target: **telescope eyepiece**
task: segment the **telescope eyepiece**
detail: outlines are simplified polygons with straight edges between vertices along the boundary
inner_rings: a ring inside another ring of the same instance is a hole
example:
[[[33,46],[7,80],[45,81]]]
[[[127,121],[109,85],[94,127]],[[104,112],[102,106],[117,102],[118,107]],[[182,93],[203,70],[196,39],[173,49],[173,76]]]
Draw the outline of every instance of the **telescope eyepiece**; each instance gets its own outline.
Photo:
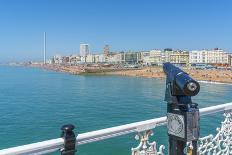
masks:
[[[182,86],[183,93],[188,96],[194,96],[198,94],[200,90],[200,86],[199,83],[194,80],[191,80],[187,82],[186,83],[184,86],[183,88]]]
[[[187,88],[191,91],[194,92],[197,88],[197,87],[196,83],[192,82],[191,82],[187,84]]]

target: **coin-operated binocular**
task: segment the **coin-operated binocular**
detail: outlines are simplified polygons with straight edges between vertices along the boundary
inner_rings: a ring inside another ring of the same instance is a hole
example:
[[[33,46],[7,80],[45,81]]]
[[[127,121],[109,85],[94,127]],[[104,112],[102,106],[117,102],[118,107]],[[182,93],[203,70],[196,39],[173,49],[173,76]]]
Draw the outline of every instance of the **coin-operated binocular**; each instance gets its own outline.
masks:
[[[197,95],[200,90],[200,86],[198,82],[191,78],[188,74],[172,64],[168,62],[163,64],[163,69],[166,75],[166,84],[165,101],[167,101],[167,119],[168,123],[167,128],[168,128],[169,144],[169,155],[182,155],[190,153],[190,154],[197,155],[197,141],[199,137],[199,113],[198,104],[192,102],[191,97]],[[187,145],[188,142],[188,147]]]

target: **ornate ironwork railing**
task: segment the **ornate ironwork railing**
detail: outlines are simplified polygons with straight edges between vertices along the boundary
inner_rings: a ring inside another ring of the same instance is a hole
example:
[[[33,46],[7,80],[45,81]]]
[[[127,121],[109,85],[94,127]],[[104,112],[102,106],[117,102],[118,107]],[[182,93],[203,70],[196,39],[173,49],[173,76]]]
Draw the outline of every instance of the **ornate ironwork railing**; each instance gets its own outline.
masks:
[[[203,137],[199,139],[199,146],[198,150],[199,154],[205,155],[212,154],[219,154],[228,155],[232,154],[232,112],[230,109],[229,111],[225,111],[224,116],[225,118],[223,122],[221,122],[221,127],[216,129],[217,130],[217,134],[214,136],[211,134],[207,136]]]
[[[139,145],[135,148],[133,148],[131,149],[132,153],[132,155],[164,155],[164,151],[165,147],[164,145],[161,145],[157,151],[156,141],[150,142],[148,137],[153,135],[153,131],[151,130],[147,130],[142,133],[140,133],[140,132],[136,134],[135,138],[136,140],[140,140],[140,141]]]
[[[139,145],[136,147],[131,149],[132,155],[163,155],[165,147],[162,145],[158,147],[155,141],[150,143],[149,139],[153,134],[152,130],[156,127],[161,126],[166,124],[166,117],[162,117],[139,122],[108,128],[100,130],[79,134],[76,138],[76,145],[81,145],[110,138],[119,136],[124,135],[130,133],[136,133],[135,139],[139,140]],[[232,103],[223,104],[200,109],[200,116],[202,116],[224,111],[225,120],[222,122],[221,127],[217,129],[218,132],[216,136],[210,135],[199,139],[199,145],[198,152],[203,155],[210,154],[232,154]],[[36,143],[21,146],[0,150],[0,155],[4,155],[35,154],[44,154],[53,152],[59,150],[63,150],[65,142],[64,138],[59,138]],[[189,144],[186,152],[191,148],[191,144]]]

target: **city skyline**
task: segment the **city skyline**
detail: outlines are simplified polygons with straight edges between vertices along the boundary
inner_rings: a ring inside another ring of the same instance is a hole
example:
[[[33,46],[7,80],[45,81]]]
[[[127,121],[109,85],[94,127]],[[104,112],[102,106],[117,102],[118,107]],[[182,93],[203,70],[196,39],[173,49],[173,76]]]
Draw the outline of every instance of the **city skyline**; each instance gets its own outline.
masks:
[[[232,39],[231,21],[232,13],[230,9],[232,2],[226,1],[215,2],[207,1],[199,1],[189,2],[181,1],[178,4],[172,1],[158,1],[154,2],[149,0],[145,2],[133,1],[99,1],[95,2],[89,1],[43,1],[31,2],[26,0],[22,2],[13,1],[0,1],[0,11],[1,23],[0,38],[1,43],[0,50],[0,62],[5,61],[16,61],[39,60],[43,60],[43,32],[47,31],[47,57],[57,54],[79,54],[79,44],[83,42],[90,44],[90,52],[95,52],[102,53],[104,45],[109,44],[111,51],[129,51],[127,50],[137,51],[168,48],[192,50],[201,49],[211,49],[217,47],[228,51],[232,51],[232,47],[230,43]]]
[[[76,66],[84,64],[94,64],[98,65],[103,63],[112,65],[119,64],[137,64],[135,65],[141,64],[146,66],[153,65],[162,66],[163,63],[168,62],[172,63],[176,65],[187,66],[199,64],[202,65],[212,64],[221,66],[231,66],[232,54],[225,51],[217,48],[209,50],[195,50],[191,51],[175,50],[169,48],[162,50],[155,50],[136,52],[111,52],[108,45],[105,46],[103,53],[99,54],[94,54],[88,53],[88,44],[80,44],[80,54],[72,55],[65,55],[63,56],[59,55],[55,55],[51,58],[47,60],[47,64],[50,65],[59,64],[64,65],[64,64],[68,65],[72,65]],[[40,62],[29,62],[29,64],[40,64]]]

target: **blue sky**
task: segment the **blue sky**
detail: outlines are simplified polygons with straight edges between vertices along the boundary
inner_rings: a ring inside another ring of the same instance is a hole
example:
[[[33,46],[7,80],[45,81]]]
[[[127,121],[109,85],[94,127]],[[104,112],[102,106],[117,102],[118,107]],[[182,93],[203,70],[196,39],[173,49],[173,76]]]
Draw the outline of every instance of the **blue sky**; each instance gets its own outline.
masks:
[[[176,49],[189,49],[187,50],[219,47],[232,52],[232,8],[232,1],[220,0],[129,0],[50,0],[0,0],[0,61],[42,60],[43,52],[43,32],[47,31],[47,48],[48,56],[59,54],[67,55],[72,54],[79,53],[79,43],[89,43],[92,53],[101,53],[104,44],[109,44],[112,50],[116,51],[123,50],[139,50],[162,49],[168,47]]]

